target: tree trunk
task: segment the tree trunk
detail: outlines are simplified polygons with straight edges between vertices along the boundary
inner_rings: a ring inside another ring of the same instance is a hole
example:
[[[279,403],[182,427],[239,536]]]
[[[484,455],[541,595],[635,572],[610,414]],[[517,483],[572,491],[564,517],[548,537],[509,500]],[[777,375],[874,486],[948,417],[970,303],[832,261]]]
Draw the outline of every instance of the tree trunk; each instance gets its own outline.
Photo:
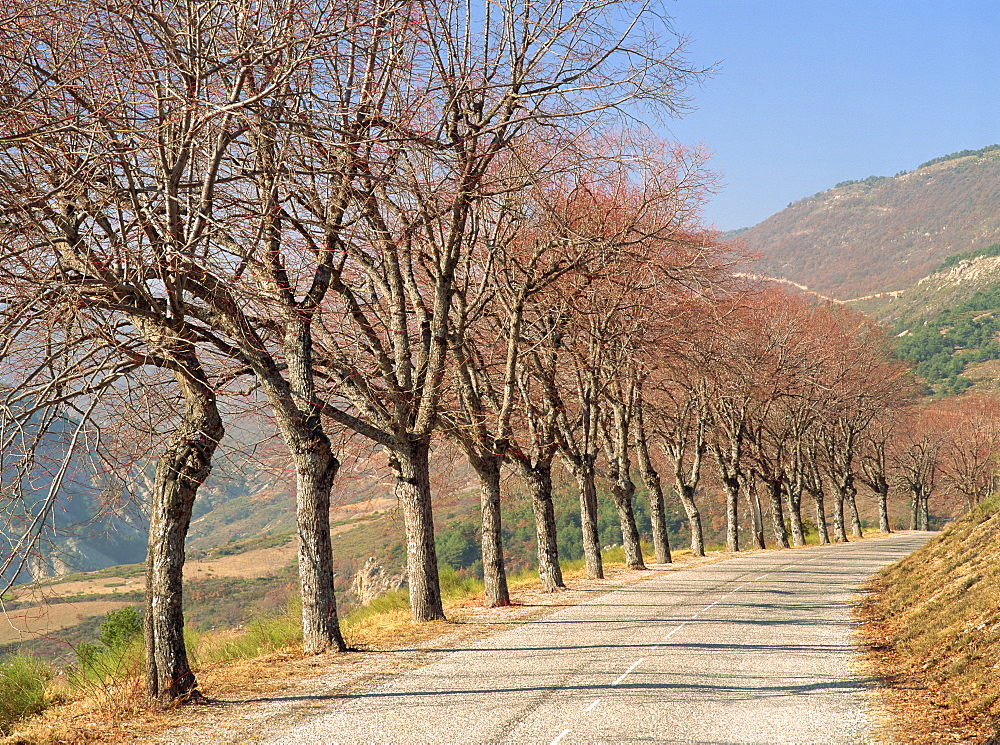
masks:
[[[805,546],[805,541],[804,528],[801,513],[801,490],[796,486],[789,484],[786,490],[791,531],[792,545],[797,546]]]
[[[726,494],[726,530],[727,552],[739,552],[739,528],[738,517],[739,479],[731,477],[723,477],[723,482]]]
[[[705,555],[704,548],[703,532],[700,514],[694,499],[694,489],[678,481],[676,487],[679,498],[689,519],[691,546],[692,555],[700,557]]]
[[[551,465],[547,462],[541,462],[531,466],[518,461],[518,467],[531,492],[532,507],[535,520],[539,577],[544,591],[552,592],[565,587],[558,556],[557,532],[552,497]]]
[[[818,536],[820,545],[826,545],[830,543],[829,535],[827,526],[824,499],[824,494],[822,488],[811,491],[815,504]]]
[[[926,492],[921,491],[918,504],[918,512],[917,529],[920,530],[925,531],[929,530],[929,496]]]
[[[637,407],[635,433],[636,451],[644,485],[648,493],[651,525],[655,559],[656,563],[672,563],[666,519],[665,504],[661,480],[651,461],[645,432],[641,406]]]
[[[877,494],[879,513],[879,521],[880,531],[887,534],[892,532],[889,520],[887,504],[888,500],[888,493],[889,489],[887,484],[880,484]]]
[[[657,472],[651,468],[642,472],[643,480],[648,493],[655,559],[657,563],[672,563],[671,550],[667,525],[665,503],[661,480]]]
[[[302,610],[303,652],[308,655],[347,649],[339,625],[335,594],[330,521],[331,492],[340,464],[334,454],[319,413],[313,404],[314,388],[310,316],[299,309],[288,313],[283,344],[287,380],[270,357],[258,358],[258,379],[262,382],[283,439],[296,468],[296,512],[299,543],[298,564]]]
[[[623,542],[626,564],[629,569],[642,570],[646,569],[643,561],[640,538],[635,519],[633,507],[633,501],[635,488],[633,482],[626,475],[613,482],[611,488],[612,496],[618,515],[623,538]]]
[[[611,484],[611,494],[619,519],[626,565],[629,569],[642,570],[646,569],[643,561],[640,536],[636,525],[633,505],[635,486],[631,476],[631,466],[629,454],[630,406],[619,402],[612,403],[613,424],[602,432],[608,447],[609,473]]]
[[[330,509],[333,484],[340,465],[333,453],[328,437],[322,431],[313,431],[309,437],[295,440],[288,445],[296,468],[297,484],[297,526],[299,542],[298,563],[302,608],[303,650],[304,654],[319,654],[331,651],[344,651],[346,647],[339,625],[332,567],[332,548],[330,526]]]
[[[486,459],[470,459],[480,479],[482,524],[482,556],[484,583],[484,600],[486,607],[502,607],[511,605],[507,582],[503,552],[501,523],[500,486],[501,469],[499,459],[494,457]]]
[[[773,531],[777,547],[782,549],[789,548],[788,536],[784,521],[782,502],[782,481],[779,479],[767,479],[765,482],[767,486]]]
[[[863,538],[862,527],[856,501],[856,490],[852,485],[847,494],[847,502],[851,517],[852,535],[858,539]]]
[[[185,410],[182,419],[157,463],[151,507],[146,570],[146,607],[144,620],[147,695],[152,699],[167,702],[198,697],[197,682],[190,668],[185,646],[182,590],[185,541],[197,492],[210,473],[212,457],[224,433],[215,395],[203,376],[195,374],[194,379],[176,372],[176,378],[184,394]]]
[[[604,579],[597,515],[597,497],[595,479],[595,470],[592,463],[572,464],[578,484],[580,499],[581,527],[587,577],[591,579]]]
[[[758,494],[755,487],[751,487],[747,492],[747,499],[749,504],[752,528],[753,544],[756,549],[763,549],[766,547],[764,533],[762,511]]]
[[[396,475],[395,492],[402,510],[407,541],[407,568],[412,615],[414,622],[445,620],[439,580],[433,522],[429,473],[429,459],[430,437],[410,436],[408,442],[395,449],[391,463]]]
[[[835,501],[833,518],[834,538],[835,542],[848,542],[845,527],[845,518],[844,514],[845,500],[844,486],[838,485],[835,491],[834,497]]]

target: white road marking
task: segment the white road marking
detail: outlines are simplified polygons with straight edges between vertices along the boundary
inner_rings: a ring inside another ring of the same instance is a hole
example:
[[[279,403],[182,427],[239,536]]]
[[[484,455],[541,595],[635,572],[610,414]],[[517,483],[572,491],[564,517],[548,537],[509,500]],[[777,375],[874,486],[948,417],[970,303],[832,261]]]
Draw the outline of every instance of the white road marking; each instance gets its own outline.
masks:
[[[640,658],[629,667],[627,671],[614,681],[611,685],[615,686],[622,682],[636,667],[644,661],[644,658]]]
[[[590,704],[584,711],[589,712],[596,708],[599,704],[601,700],[596,700]]]
[[[557,745],[571,730],[567,729],[561,732],[549,745]]]
[[[663,637],[663,641],[665,641],[672,637],[675,633],[685,626],[689,622],[683,622]]]

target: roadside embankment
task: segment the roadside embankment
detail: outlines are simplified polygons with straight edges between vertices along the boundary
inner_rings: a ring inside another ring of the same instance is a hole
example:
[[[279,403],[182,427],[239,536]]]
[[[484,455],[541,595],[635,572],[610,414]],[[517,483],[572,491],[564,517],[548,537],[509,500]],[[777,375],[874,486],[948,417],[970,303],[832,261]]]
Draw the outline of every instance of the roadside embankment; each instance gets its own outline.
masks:
[[[879,573],[869,586],[869,593],[859,610],[863,638],[868,646],[867,660],[886,687],[881,695],[892,714],[893,741],[916,744],[950,742],[1000,743],[1000,497],[993,497],[944,530],[922,549]]]

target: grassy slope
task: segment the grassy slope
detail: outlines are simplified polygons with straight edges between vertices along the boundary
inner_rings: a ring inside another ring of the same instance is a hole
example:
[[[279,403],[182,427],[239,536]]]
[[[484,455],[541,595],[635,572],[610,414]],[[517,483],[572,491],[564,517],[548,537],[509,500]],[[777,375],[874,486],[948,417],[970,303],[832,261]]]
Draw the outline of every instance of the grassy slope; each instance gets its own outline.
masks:
[[[868,641],[876,645],[876,669],[883,677],[895,679],[895,708],[905,710],[906,731],[899,734],[903,742],[939,742],[945,728],[955,728],[969,742],[986,742],[1000,732],[1000,495],[979,506],[974,512],[954,523],[922,549],[880,573],[873,585],[874,593],[868,604]],[[919,700],[924,705],[912,707],[913,700]],[[923,726],[918,726],[915,718],[923,717]]]

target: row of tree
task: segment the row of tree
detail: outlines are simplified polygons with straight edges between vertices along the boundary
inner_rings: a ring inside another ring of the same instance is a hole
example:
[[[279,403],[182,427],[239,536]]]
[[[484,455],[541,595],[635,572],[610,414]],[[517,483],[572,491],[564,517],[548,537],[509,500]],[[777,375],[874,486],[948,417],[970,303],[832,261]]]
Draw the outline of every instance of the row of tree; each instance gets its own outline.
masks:
[[[462,369],[465,402],[486,396],[471,360],[483,353],[474,336],[488,303],[507,304],[514,324],[543,289],[561,281],[568,303],[573,282],[586,295],[586,277],[608,269],[618,257],[670,244],[689,223],[701,178],[694,155],[636,141],[622,126],[643,111],[675,113],[695,72],[686,65],[667,18],[651,4],[589,0],[503,0],[485,3],[305,0],[250,2],[43,0],[3,4],[0,28],[0,166],[4,350],[10,490],[30,491],[40,443],[68,405],[80,434],[94,421],[103,431],[147,408],[171,410],[152,489],[145,617],[148,691],[155,698],[186,697],[195,689],[182,637],[181,568],[192,505],[224,433],[223,403],[241,394],[252,408],[264,404],[295,466],[305,651],[343,649],[332,583],[329,519],[330,495],[339,466],[330,432],[354,431],[389,453],[407,533],[409,580],[415,620],[443,618],[434,547],[428,457],[432,436],[441,428],[452,371]],[[505,356],[520,362],[528,333],[558,333],[558,313],[531,319]],[[53,501],[25,514],[27,543]],[[500,433],[480,457],[485,474],[500,456]],[[506,383],[504,420],[511,418],[518,386]],[[63,468],[48,482],[55,496]]]

